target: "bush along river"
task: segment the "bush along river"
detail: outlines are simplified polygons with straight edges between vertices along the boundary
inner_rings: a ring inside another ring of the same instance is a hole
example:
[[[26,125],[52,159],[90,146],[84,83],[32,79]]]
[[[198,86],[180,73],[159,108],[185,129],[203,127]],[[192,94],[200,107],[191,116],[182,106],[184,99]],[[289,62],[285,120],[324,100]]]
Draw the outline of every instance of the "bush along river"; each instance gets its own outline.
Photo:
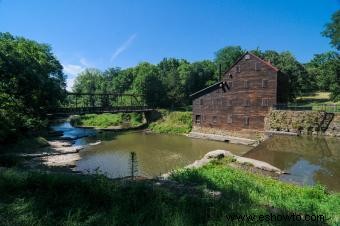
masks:
[[[326,186],[333,191],[340,191],[340,164],[340,140],[335,138],[313,137],[279,136],[275,136],[264,142],[255,148],[243,145],[232,144],[216,141],[212,141],[189,138],[185,136],[148,133],[140,131],[122,132],[123,133],[108,131],[97,131],[92,129],[72,127],[69,122],[60,122],[52,125],[52,130],[63,132],[63,137],[69,137],[76,140],[74,144],[77,146],[81,145],[86,147],[79,152],[79,160],[75,162],[74,170],[86,173],[102,173],[111,178],[117,178],[131,176],[154,177],[168,172],[174,169],[181,168],[201,158],[207,153],[213,150],[221,149],[230,151],[234,154],[251,158],[267,162],[289,173],[280,176],[280,180],[303,185],[314,185],[318,183]]]

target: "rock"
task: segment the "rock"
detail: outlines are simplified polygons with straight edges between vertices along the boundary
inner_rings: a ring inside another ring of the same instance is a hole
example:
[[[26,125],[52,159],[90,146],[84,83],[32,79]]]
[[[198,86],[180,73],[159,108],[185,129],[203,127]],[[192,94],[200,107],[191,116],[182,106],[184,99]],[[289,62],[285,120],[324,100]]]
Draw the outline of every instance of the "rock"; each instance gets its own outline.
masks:
[[[250,164],[254,167],[259,168],[259,169],[271,172],[274,172],[279,174],[283,174],[283,171],[282,171],[276,167],[266,162],[261,161],[249,158],[233,155],[236,160],[236,162],[243,164],[245,163]]]
[[[284,174],[285,172],[274,166],[266,162],[261,161],[249,158],[238,156],[233,154],[229,151],[223,150],[213,150],[215,151],[208,152],[203,158],[192,163],[184,167],[186,169],[190,169],[199,168],[207,164],[213,160],[216,159],[220,159],[226,157],[231,157],[236,160],[235,161],[236,163],[243,164],[248,164],[256,168],[270,172],[273,172],[277,174]],[[171,172],[170,172],[160,176],[160,179],[166,180],[171,176]]]
[[[102,142],[99,140],[93,143],[90,143],[88,144],[92,146],[100,144]]]
[[[230,151],[222,150],[217,150],[209,152],[203,157],[208,159],[213,158],[220,158],[229,156],[233,156],[233,155]]]

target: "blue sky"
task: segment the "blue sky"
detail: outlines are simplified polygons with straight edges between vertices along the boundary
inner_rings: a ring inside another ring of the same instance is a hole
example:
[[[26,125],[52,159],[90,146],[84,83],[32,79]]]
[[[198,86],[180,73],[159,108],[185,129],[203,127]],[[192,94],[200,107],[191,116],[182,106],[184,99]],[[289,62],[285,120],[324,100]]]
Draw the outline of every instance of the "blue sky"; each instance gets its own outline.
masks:
[[[88,67],[95,67],[103,70],[109,67],[116,66],[124,68],[135,65],[143,61],[158,63],[163,57],[171,57],[182,58],[192,61],[214,58],[214,53],[219,49],[228,45],[239,45],[246,49],[273,49],[279,51],[289,50],[302,62],[306,62],[312,58],[314,54],[330,50],[329,40],[320,35],[325,23],[329,22],[332,13],[340,8],[340,0],[226,0],[222,1],[210,0],[105,0],[0,0],[0,31],[14,34],[50,44],[69,77],[68,83],[70,86],[76,74]]]

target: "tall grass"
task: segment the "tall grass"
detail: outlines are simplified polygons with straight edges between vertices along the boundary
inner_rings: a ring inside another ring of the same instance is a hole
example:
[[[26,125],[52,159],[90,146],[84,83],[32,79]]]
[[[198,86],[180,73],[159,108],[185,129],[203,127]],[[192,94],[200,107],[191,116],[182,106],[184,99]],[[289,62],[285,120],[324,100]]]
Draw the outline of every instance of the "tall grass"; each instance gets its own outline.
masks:
[[[142,124],[143,122],[143,115],[139,113],[119,113],[115,114],[90,114],[78,116],[75,116],[71,118],[71,124],[77,126],[88,126],[100,128],[107,128],[113,126],[118,126],[123,124],[129,124],[132,126],[137,126]]]
[[[161,112],[163,116],[162,119],[159,120],[150,124],[149,128],[154,132],[158,133],[179,134],[183,134],[188,133],[191,131],[192,127],[192,114],[191,112],[171,111],[162,110]]]
[[[235,203],[238,208],[242,208],[242,203],[244,204],[248,202],[255,206],[268,212],[268,209],[277,209],[284,212],[291,213],[324,215],[333,224],[340,223],[340,193],[329,194],[324,186],[318,185],[312,187],[289,184],[266,177],[230,167],[224,164],[222,160],[207,165],[198,169],[185,169],[179,170],[173,173],[172,178],[177,181],[183,183],[192,183],[212,189],[221,191],[231,202],[239,200],[239,204]],[[240,196],[235,198],[234,194]]]
[[[275,211],[275,214],[289,214],[293,212],[301,214],[324,214],[329,218],[326,223],[335,225],[339,220],[339,194],[328,194],[322,187],[304,188],[293,185],[288,185],[260,176],[256,176],[216,164],[211,164],[201,169],[179,171],[172,177],[187,186],[175,185],[157,185],[152,181],[114,181],[99,175],[93,176],[71,175],[56,173],[23,172],[14,170],[0,170],[0,219],[1,225],[98,225],[187,225],[247,225],[251,222],[234,221],[229,223],[224,216],[232,214],[269,214]],[[221,196],[214,198],[207,194],[206,188],[221,191]],[[287,222],[261,222],[261,225],[287,225]],[[311,222],[303,222],[289,222],[289,225],[307,225]],[[197,185],[194,189],[193,185]]]

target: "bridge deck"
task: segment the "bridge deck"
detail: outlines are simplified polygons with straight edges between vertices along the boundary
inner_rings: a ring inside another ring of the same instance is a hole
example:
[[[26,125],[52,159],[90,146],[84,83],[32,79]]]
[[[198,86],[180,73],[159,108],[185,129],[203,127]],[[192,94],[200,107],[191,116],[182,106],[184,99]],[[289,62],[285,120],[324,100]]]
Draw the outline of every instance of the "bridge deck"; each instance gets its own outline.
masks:
[[[116,106],[114,107],[79,107],[75,108],[75,107],[58,108],[51,112],[49,113],[55,115],[59,114],[63,115],[82,114],[92,114],[113,113],[123,113],[142,112],[146,112],[153,111],[154,109],[147,106]]]

